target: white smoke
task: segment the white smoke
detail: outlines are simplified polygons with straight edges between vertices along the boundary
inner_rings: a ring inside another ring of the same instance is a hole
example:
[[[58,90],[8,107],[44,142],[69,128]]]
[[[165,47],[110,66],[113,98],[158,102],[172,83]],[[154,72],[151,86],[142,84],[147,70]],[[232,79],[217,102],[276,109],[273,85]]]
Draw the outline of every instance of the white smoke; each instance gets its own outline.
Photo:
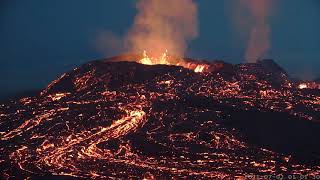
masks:
[[[183,56],[187,49],[187,43],[198,35],[198,19],[197,14],[198,9],[196,4],[191,0],[138,0],[136,6],[138,13],[134,19],[134,23],[125,36],[120,38],[112,33],[109,32],[105,33],[100,33],[96,41],[96,46],[99,51],[103,51],[105,53],[113,53],[122,49],[122,52],[131,53],[142,53],[145,49],[149,53],[157,56],[167,51],[172,55]]]

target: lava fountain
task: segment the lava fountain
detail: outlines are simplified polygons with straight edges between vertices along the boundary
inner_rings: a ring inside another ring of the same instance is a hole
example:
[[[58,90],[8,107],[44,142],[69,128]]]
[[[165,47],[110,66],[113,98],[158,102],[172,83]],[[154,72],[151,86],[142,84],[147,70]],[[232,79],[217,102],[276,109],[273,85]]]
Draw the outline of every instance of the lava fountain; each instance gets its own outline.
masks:
[[[205,63],[197,62],[188,62],[181,58],[175,58],[171,56],[168,55],[168,51],[167,50],[159,56],[149,56],[146,50],[144,50],[143,53],[142,58],[137,61],[139,63],[147,65],[160,65],[158,64],[164,65],[168,65],[181,66],[188,69],[192,70],[197,73],[206,72],[209,70],[210,65]]]

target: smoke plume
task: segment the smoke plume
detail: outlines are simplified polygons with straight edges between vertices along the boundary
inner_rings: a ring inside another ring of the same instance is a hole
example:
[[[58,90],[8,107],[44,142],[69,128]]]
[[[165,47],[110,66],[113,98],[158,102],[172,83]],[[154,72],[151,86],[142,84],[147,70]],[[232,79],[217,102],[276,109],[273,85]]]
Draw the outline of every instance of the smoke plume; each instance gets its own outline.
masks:
[[[237,9],[235,14],[235,18],[237,25],[243,26],[238,28],[239,32],[244,29],[248,29],[250,33],[249,35],[247,49],[245,55],[245,59],[249,62],[255,62],[266,54],[270,47],[270,30],[271,32],[269,21],[269,17],[271,13],[271,0],[239,0],[236,6]],[[242,27],[246,25],[248,27]]]
[[[183,56],[187,48],[187,42],[193,39],[198,35],[197,23],[197,7],[193,0],[139,0],[136,5],[138,12],[135,18],[133,26],[125,38],[125,44],[129,51],[134,52],[142,52],[144,49],[153,54],[159,55],[167,50],[171,54],[179,56]]]

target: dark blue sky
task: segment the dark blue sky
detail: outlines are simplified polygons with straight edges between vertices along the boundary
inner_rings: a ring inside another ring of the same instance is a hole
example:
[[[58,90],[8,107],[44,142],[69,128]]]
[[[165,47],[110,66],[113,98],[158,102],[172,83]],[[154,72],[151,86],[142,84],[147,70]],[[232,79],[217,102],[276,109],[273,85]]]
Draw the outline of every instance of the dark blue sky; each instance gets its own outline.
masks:
[[[97,50],[95,40],[100,32],[111,31],[119,35],[125,34],[131,26],[136,13],[135,6],[135,0],[95,0],[91,1],[85,0],[1,0],[0,5],[0,58],[1,62],[0,71],[1,97],[25,90],[42,88],[51,81],[64,72],[74,67],[91,60],[103,58],[104,54]],[[268,57],[274,59],[291,74],[303,78],[320,77],[320,0],[273,0],[275,4],[270,22],[271,26],[271,48],[268,53]],[[199,11],[199,37],[189,44],[188,56],[199,58],[214,59],[218,58],[233,63],[242,63],[247,43],[239,37],[239,33],[235,31],[230,15],[230,7],[231,0],[227,3],[223,0],[197,0]]]

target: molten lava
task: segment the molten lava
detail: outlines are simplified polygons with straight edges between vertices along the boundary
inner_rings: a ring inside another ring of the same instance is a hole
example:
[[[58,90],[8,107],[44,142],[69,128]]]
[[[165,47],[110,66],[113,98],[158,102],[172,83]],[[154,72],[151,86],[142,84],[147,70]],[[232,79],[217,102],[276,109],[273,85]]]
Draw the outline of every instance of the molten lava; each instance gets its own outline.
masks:
[[[304,89],[308,88],[307,84],[303,83],[299,85],[299,89]]]
[[[205,72],[208,71],[209,67],[209,65],[205,64],[200,64],[202,63],[196,64],[188,62],[185,62],[183,59],[179,58],[176,60],[172,60],[175,58],[168,56],[168,51],[166,50],[162,55],[161,53],[160,57],[153,57],[155,56],[149,57],[146,50],[144,50],[142,58],[139,61],[138,59],[138,63],[144,64],[147,65],[158,65],[156,64],[168,65],[181,66],[188,69],[192,70],[197,73]],[[178,61],[179,62],[174,62],[174,61]]]
[[[193,70],[196,72],[203,72],[203,70],[207,67],[204,65],[197,65],[195,69]]]
[[[170,65],[170,63],[168,61],[167,49],[159,58],[151,57],[151,58],[147,55],[147,51],[145,49],[143,53],[143,58],[140,60],[138,61],[143,64],[150,65],[161,64]]]

